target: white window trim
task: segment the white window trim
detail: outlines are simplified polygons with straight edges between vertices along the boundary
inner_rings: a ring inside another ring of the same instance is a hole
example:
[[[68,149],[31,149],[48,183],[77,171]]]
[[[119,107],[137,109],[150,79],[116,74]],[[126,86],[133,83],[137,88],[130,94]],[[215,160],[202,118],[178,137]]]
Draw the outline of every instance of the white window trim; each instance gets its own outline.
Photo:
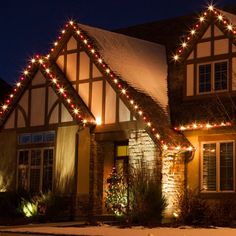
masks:
[[[41,150],[40,168],[40,182],[39,191],[42,191],[43,184],[42,180],[43,182],[43,156],[44,150],[47,150],[52,149],[53,151],[53,155],[52,176],[52,183],[55,183],[54,182],[54,176],[55,170],[54,172],[55,164],[55,156],[54,147],[41,147],[37,148],[30,148],[18,149],[17,152],[17,163],[16,180],[16,190],[18,190],[19,184],[18,180],[19,168],[19,153],[22,151],[29,151],[29,157],[27,169],[28,173],[27,186],[28,187],[27,191],[30,191],[30,179],[31,169],[39,169],[35,167],[31,167],[31,151],[34,150]],[[52,190],[53,192],[54,185],[55,184],[52,184]]]
[[[200,169],[201,167],[200,174],[201,172],[200,181],[200,192],[205,193],[230,193],[235,192],[235,141],[233,140],[215,140],[217,141],[213,141],[201,142],[200,147],[201,147],[200,156]],[[219,149],[220,143],[230,143],[232,142],[233,144],[233,190],[220,190],[220,147]],[[206,190],[203,189],[203,145],[206,144],[216,144],[216,191],[212,191]]]
[[[201,63],[197,64],[197,89],[196,94],[199,95],[210,94],[214,93],[223,92],[229,91],[229,61],[227,58],[226,60],[222,59],[223,60],[219,60],[210,62]],[[227,64],[227,89],[221,90],[215,90],[215,65],[216,63],[220,63],[222,62],[226,62]],[[199,92],[199,67],[202,65],[207,65],[210,64],[211,66],[211,91],[207,92]]]

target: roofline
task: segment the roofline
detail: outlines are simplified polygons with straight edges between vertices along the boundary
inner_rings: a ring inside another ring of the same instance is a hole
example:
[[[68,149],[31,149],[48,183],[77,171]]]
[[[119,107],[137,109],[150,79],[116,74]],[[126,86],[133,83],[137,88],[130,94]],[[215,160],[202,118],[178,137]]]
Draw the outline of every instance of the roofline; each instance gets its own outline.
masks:
[[[2,127],[16,106],[17,103],[20,99],[27,88],[30,82],[39,69],[41,71],[45,78],[49,81],[50,85],[54,91],[59,97],[69,112],[77,123],[91,126],[95,126],[95,119],[93,115],[71,85],[65,78],[58,68],[50,62],[47,58],[37,55],[31,60],[31,61],[24,72],[16,86],[13,90],[11,94],[10,93],[2,106],[1,105],[0,112],[0,127]],[[67,87],[67,89],[64,88]]]

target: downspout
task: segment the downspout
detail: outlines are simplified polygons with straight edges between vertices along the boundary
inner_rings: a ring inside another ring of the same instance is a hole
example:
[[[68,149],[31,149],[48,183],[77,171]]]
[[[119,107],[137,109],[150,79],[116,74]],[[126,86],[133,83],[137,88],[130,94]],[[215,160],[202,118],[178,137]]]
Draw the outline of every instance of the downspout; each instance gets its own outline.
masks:
[[[195,153],[195,149],[191,150],[193,151],[189,151],[185,152],[185,165],[184,169],[185,167],[184,174],[184,196],[185,200],[187,198],[188,190],[188,165],[187,167],[188,162],[192,161],[194,157]]]

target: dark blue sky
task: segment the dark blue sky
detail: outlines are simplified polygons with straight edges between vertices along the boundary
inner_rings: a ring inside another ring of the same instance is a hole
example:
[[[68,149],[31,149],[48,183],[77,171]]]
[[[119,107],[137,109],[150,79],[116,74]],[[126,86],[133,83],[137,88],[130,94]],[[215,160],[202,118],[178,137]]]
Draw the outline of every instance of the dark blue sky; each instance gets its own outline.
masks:
[[[204,0],[166,0],[162,1],[158,0],[103,0],[98,1],[92,0],[39,0],[37,1],[33,0],[29,1],[25,0],[7,0],[0,3],[0,28],[1,32],[0,43],[0,77],[11,83],[17,81],[20,74],[30,57],[35,53],[46,54],[57,37],[60,30],[69,19],[74,19],[82,23],[104,28],[109,29],[114,29],[128,26],[146,22],[169,18],[186,14],[199,12],[206,7],[208,2]],[[226,4],[235,2],[235,0],[218,0],[214,2],[220,7]]]

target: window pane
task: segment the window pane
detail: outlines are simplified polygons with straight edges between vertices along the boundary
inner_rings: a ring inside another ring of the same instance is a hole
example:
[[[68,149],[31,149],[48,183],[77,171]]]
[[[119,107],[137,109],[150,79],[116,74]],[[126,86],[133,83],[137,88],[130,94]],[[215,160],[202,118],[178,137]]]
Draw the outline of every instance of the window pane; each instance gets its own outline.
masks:
[[[29,167],[25,166],[18,169],[18,190],[21,190],[19,191],[23,190],[27,191],[28,187],[28,168]]]
[[[200,65],[199,68],[199,93],[204,92],[210,92],[211,90],[211,64],[208,64],[204,65]]]
[[[33,168],[35,169],[31,169],[30,172],[30,191],[33,193],[39,192],[40,190],[40,168]]]
[[[44,149],[43,166],[43,192],[48,192],[46,191],[52,190],[52,186],[53,168],[53,149],[46,149],[45,151]]]
[[[222,62],[218,63],[215,63],[215,90],[223,90],[227,89],[227,62]]]
[[[32,150],[31,153],[31,166],[40,166],[41,158],[41,150]]]
[[[231,142],[229,143],[221,143],[220,146],[220,190],[233,190],[233,143]]]
[[[31,134],[23,134],[19,135],[19,136],[18,140],[19,144],[24,145],[22,144],[27,144],[31,143]]]
[[[126,145],[119,145],[121,146],[117,146],[117,157],[126,156],[128,156],[128,146]]]
[[[43,133],[36,133],[32,134],[32,143],[42,143],[43,141]]]
[[[20,151],[19,154],[19,165],[28,165],[28,157],[29,151],[27,150],[25,151]]]
[[[216,144],[214,143],[212,144],[204,144],[203,147],[203,189],[205,190],[212,191],[216,191]]]
[[[51,142],[55,141],[55,131],[48,131],[50,132],[45,132],[44,135],[44,142]]]

